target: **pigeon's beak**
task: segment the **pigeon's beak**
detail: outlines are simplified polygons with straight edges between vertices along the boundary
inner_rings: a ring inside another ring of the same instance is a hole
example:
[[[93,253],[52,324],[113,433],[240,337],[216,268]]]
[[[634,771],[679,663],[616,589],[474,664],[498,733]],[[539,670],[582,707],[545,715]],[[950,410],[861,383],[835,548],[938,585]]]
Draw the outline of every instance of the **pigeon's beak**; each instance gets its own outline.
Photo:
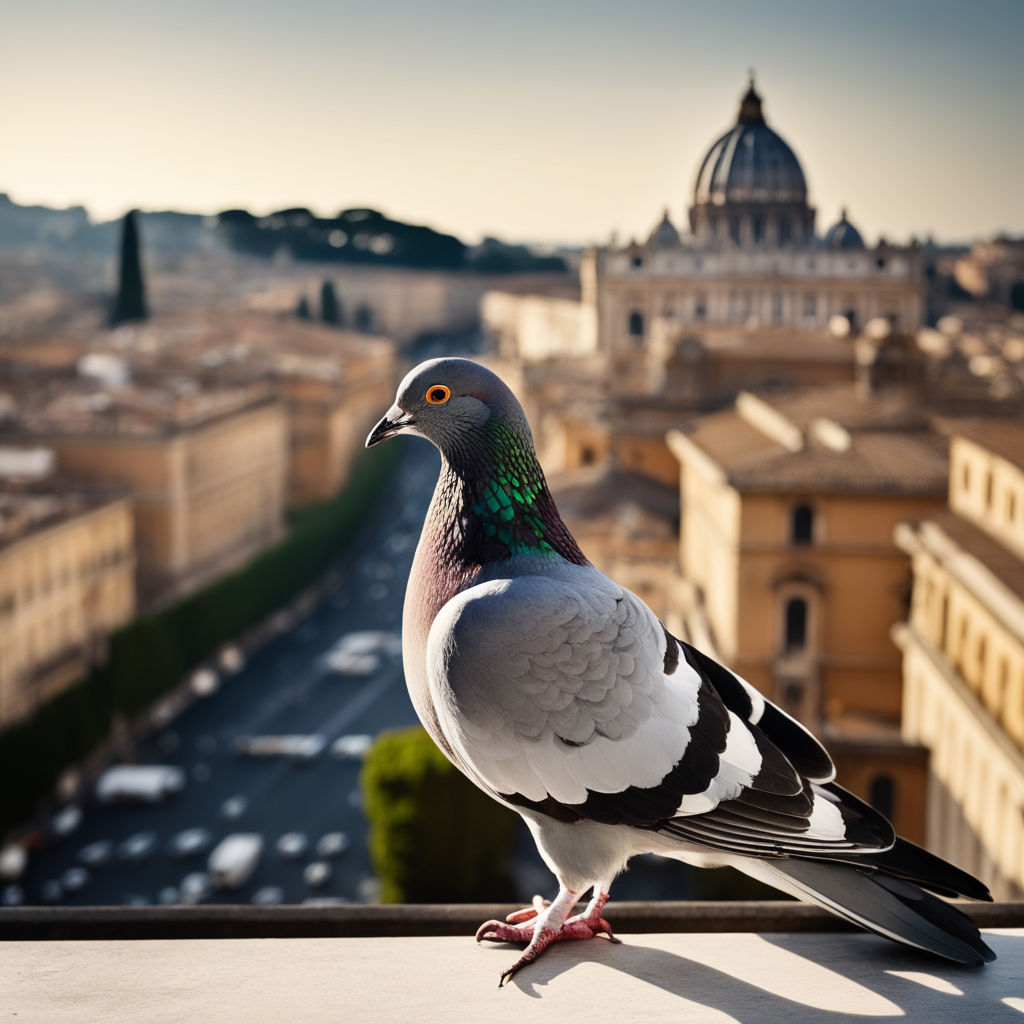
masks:
[[[408,415],[397,404],[392,406],[384,416],[370,432],[365,442],[365,447],[368,448],[400,432],[413,423],[412,417]]]

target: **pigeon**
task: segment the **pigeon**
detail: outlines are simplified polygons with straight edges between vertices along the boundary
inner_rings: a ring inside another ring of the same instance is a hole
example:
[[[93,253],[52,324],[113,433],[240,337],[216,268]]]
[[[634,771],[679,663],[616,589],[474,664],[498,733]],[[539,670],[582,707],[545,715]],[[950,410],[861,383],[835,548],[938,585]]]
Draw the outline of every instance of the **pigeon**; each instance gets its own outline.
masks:
[[[448,759],[481,789],[522,816],[559,887],[556,897],[480,926],[476,939],[526,944],[520,958],[500,975],[500,986],[557,941],[602,936],[617,941],[603,914],[613,879],[634,855],[652,853],[702,867],[729,866],[878,934],[959,963],[977,965],[995,959],[968,915],[932,894],[990,900],[987,888],[973,876],[898,836],[885,816],[837,784],[832,759],[813,735],[739,676],[670,633],[645,602],[591,565],[560,516],[539,464],[524,410],[501,377],[468,358],[441,358],[423,362],[405,375],[392,406],[369,434],[367,448],[400,433],[423,437],[440,449],[442,466],[410,570],[403,615],[403,662],[411,699],[423,725]],[[584,910],[572,913],[589,891]]]

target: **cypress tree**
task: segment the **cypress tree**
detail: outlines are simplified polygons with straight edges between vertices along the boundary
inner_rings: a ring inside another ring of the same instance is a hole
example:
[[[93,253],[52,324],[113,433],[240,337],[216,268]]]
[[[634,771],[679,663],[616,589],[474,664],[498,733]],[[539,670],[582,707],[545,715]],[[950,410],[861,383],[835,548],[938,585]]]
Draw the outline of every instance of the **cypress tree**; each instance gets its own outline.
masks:
[[[333,284],[330,280],[324,280],[321,289],[321,320],[325,323],[335,325],[340,324],[340,315],[339,304],[335,292]]]
[[[136,210],[127,212],[123,221],[121,238],[119,280],[118,294],[110,316],[110,325],[115,326],[123,322],[144,319],[148,316],[140,256],[139,238],[136,223]]]
[[[307,298],[304,294],[300,298],[296,307],[295,316],[300,319],[307,320],[311,320],[311,313],[309,303]]]

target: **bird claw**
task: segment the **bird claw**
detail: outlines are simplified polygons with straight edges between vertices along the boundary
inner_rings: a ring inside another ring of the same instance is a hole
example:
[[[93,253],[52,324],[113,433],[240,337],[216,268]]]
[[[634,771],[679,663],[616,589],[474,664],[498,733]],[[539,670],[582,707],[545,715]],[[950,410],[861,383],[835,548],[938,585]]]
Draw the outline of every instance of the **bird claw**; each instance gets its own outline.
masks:
[[[499,989],[523,967],[533,962],[552,944],[567,939],[589,939],[604,934],[610,942],[617,944],[621,941],[615,937],[608,922],[602,918],[591,924],[582,914],[567,921],[558,929],[540,928],[535,931],[526,949],[521,957],[501,974],[499,981]],[[524,935],[530,925],[516,927],[517,932]],[[510,941],[522,941],[516,939]]]
[[[553,943],[567,939],[589,939],[604,935],[612,943],[617,944],[621,941],[616,938],[609,923],[599,914],[604,904],[570,918],[557,928],[546,927],[537,917],[551,904],[538,896],[534,898],[533,905],[508,915],[506,922],[491,920],[481,925],[476,934],[477,942],[484,940],[527,943],[527,947],[520,958],[501,974],[499,981],[500,988],[523,967],[537,959]]]

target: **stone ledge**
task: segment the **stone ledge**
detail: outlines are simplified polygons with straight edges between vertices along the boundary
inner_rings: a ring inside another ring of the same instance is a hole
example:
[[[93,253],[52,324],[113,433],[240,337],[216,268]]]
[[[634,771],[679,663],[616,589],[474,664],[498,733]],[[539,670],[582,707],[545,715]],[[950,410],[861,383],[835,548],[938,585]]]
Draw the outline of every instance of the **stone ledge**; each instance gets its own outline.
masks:
[[[478,1023],[490,1020],[596,1021],[689,1024],[777,1024],[844,1024],[872,1020],[1003,1022],[1024,1020],[1024,928],[985,931],[999,959],[984,968],[957,967],[864,933],[799,934],[734,932],[624,935],[618,946],[602,939],[558,944],[499,991],[498,976],[519,952],[509,945],[475,944],[470,936],[445,936],[174,941],[10,942],[1,949],[0,978],[4,1018],[30,1024],[141,1024],[179,1024],[183,1021],[258,1024],[336,1024],[340,1021]]]
[[[150,907],[29,907],[0,909],[0,940],[111,940],[146,939],[350,937],[472,935],[483,920],[503,917],[517,906],[500,904],[293,906],[209,905]],[[607,915],[617,931],[640,933],[749,932],[839,932],[857,930],[828,912],[803,903],[783,900],[761,901],[610,902]],[[981,927],[1024,927],[1024,902],[982,903],[959,901],[958,905]]]

